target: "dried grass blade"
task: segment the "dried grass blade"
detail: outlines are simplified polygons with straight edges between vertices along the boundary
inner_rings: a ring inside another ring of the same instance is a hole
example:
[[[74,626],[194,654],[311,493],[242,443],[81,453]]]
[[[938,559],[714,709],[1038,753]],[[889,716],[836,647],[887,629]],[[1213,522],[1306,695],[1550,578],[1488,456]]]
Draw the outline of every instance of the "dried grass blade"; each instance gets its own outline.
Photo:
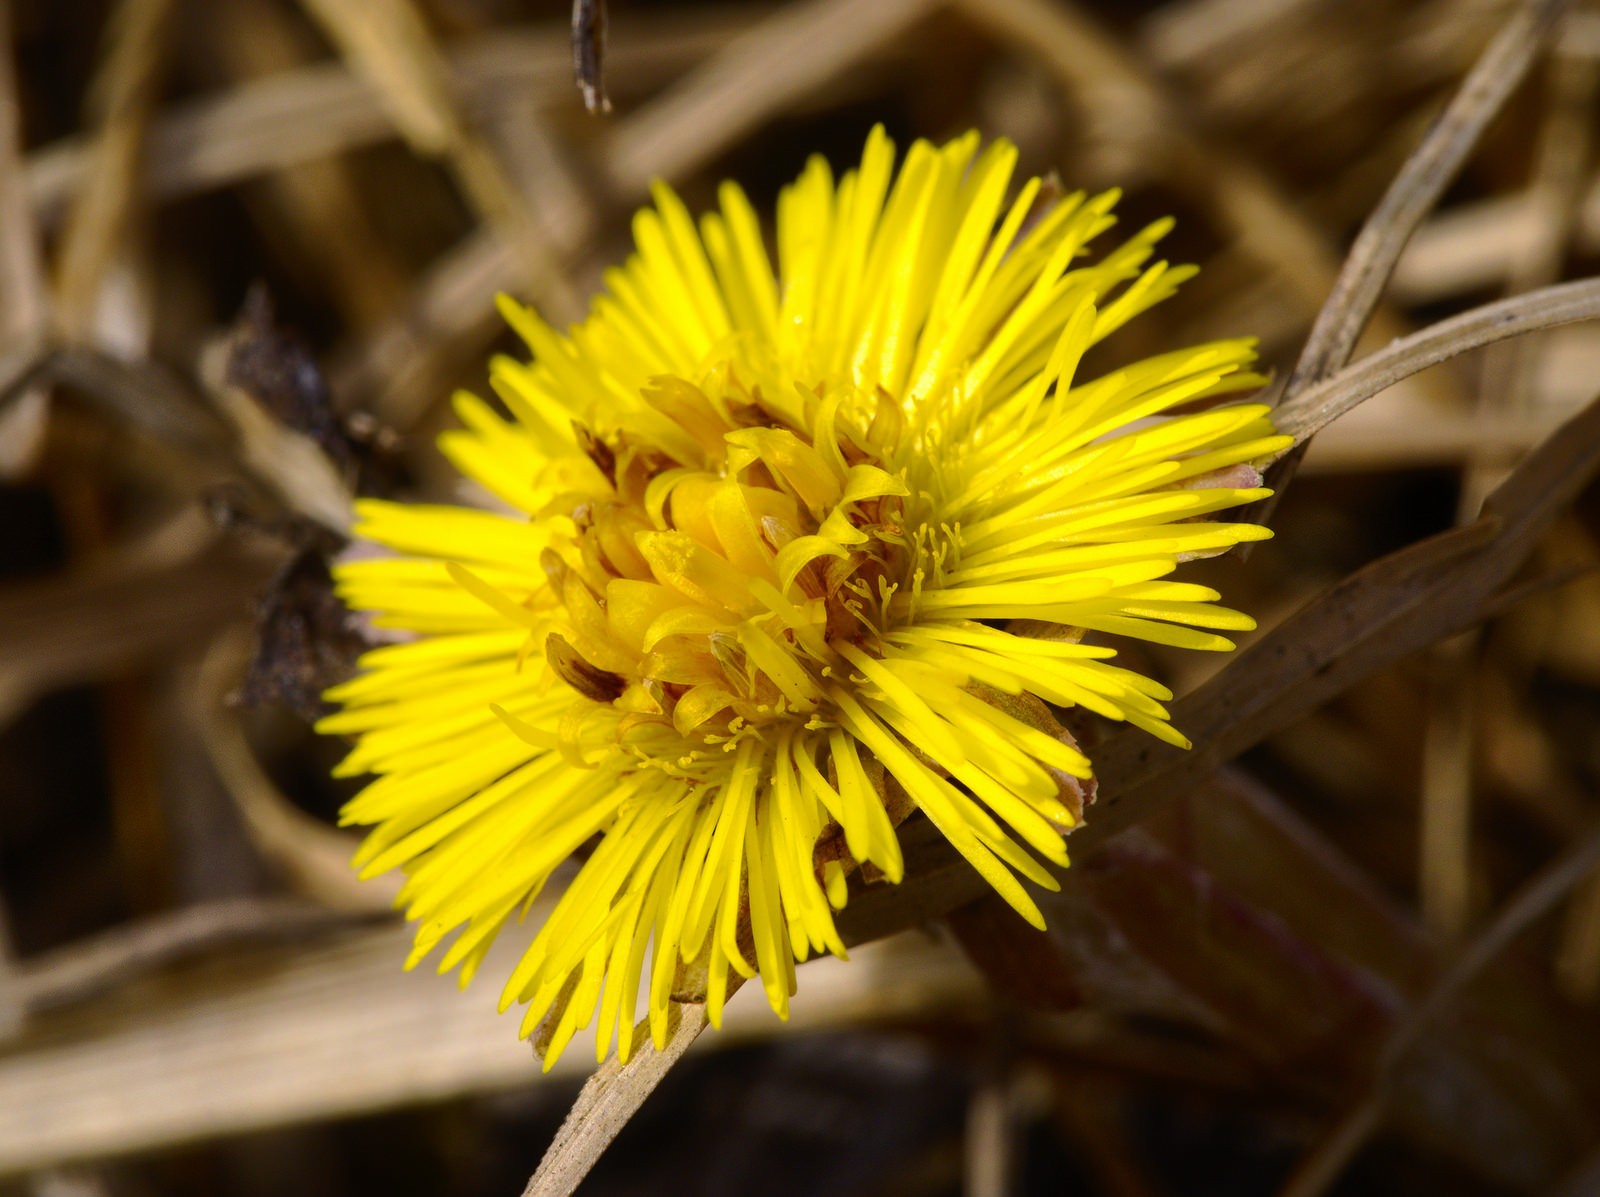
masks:
[[[39,236],[23,176],[21,110],[18,102],[11,33],[13,14],[10,2],[0,2],[0,344],[31,345],[43,337],[49,317],[47,288]],[[25,394],[11,410],[0,413],[0,479],[12,478],[30,466],[40,448],[47,410],[47,395],[41,388]]]
[[[392,910],[400,879],[390,876],[380,883],[362,882],[349,864],[357,843],[355,837],[327,825],[296,807],[261,766],[227,697],[243,672],[251,651],[251,637],[238,628],[216,638],[200,664],[188,697],[190,719],[254,846],[295,891],[339,911],[378,914]]]
[[[1575,846],[1527,883],[1506,903],[1492,922],[1465,948],[1425,997],[1392,1033],[1380,1055],[1370,1089],[1330,1131],[1324,1140],[1300,1163],[1279,1197],[1315,1197],[1327,1191],[1348,1163],[1382,1123],[1392,1073],[1425,1032],[1459,993],[1522,933],[1600,865],[1600,827],[1595,827]]]
[[[449,76],[435,52],[431,35],[419,11],[407,0],[302,0],[305,6],[336,43],[355,70],[371,82],[403,137],[420,152],[429,156],[443,156],[459,139],[463,130],[454,106]]]
[[[445,59],[416,6],[407,0],[301,0],[307,9],[326,29],[356,70],[366,75],[380,93],[403,136],[421,154],[447,161],[472,208],[514,247],[524,267],[527,284],[548,316],[574,320],[583,309],[542,230],[491,148],[461,115]]]
[[[1297,393],[1278,407],[1276,418],[1280,430],[1293,436],[1298,447],[1334,420],[1367,399],[1407,377],[1468,350],[1541,329],[1600,317],[1600,278],[1557,285],[1483,306],[1437,323],[1364,358],[1328,380]]]
[[[96,82],[95,106],[100,111],[100,127],[86,181],[78,191],[64,234],[57,274],[57,322],[68,336],[81,337],[90,334],[102,280],[122,246],[135,203],[145,132],[162,73],[166,35],[175,6],[174,0],[124,0],[115,14],[108,39],[110,53]]]
[[[1359,232],[1334,287],[1316,321],[1288,383],[1288,396],[1328,376],[1348,359],[1411,234],[1430,211],[1514,89],[1519,84],[1569,4],[1569,0],[1530,0],[1519,7],[1471,70],[1453,99],[1400,171]]]
[[[208,634],[239,616],[275,564],[272,558],[217,544],[176,562],[122,561],[98,573],[73,574],[11,587],[0,593],[0,727],[39,695],[70,684],[90,681],[177,652],[192,636]]]
[[[133,978],[241,941],[289,939],[351,924],[350,916],[298,897],[248,897],[218,899],[163,913],[72,942],[22,966],[15,981],[17,998],[30,1014],[88,1000]]]
[[[853,64],[866,59],[897,38],[933,7],[932,0],[881,0],[869,5],[853,0],[816,0],[781,11],[725,44],[719,53],[653,104],[618,127],[609,151],[609,178],[616,189],[629,197],[642,192],[654,177],[677,178]]]
[[[1402,168],[1356,238],[1328,298],[1323,305],[1282,394],[1290,401],[1347,363],[1411,235],[1438,200],[1553,31],[1570,0],[1525,0],[1471,69],[1455,96]],[[1276,465],[1271,480],[1276,494],[1244,512],[1243,518],[1266,523],[1303,459],[1304,446],[1297,446]]]
[[[375,90],[338,61],[280,71],[197,99],[170,105],[152,126],[147,137],[145,183],[151,199],[172,200],[388,139],[395,128]],[[570,65],[564,36],[536,28],[501,28],[492,35],[463,39],[445,49],[450,72],[464,106],[475,108],[493,103],[498,95],[512,94],[544,101],[570,84]],[[648,25],[644,43],[615,46],[610,56],[612,66],[647,84],[680,70],[749,25],[752,15],[742,8],[737,14],[713,13],[665,26]],[[70,136],[29,154],[25,179],[29,199],[42,223],[51,224],[81,184],[90,154],[82,139]]]
[[[649,1046],[632,1057],[627,1064],[619,1064],[614,1054],[588,1079],[539,1166],[524,1189],[523,1197],[566,1197],[574,1191],[612,1141],[708,1024],[704,1004],[674,1004],[671,1008],[667,1041],[661,1051]]]

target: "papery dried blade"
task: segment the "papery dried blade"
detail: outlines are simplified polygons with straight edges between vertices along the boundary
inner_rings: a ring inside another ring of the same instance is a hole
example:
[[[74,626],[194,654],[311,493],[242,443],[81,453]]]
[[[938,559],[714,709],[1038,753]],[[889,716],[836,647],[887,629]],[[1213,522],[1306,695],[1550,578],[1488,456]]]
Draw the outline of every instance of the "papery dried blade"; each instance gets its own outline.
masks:
[[[1348,359],[1412,233],[1433,208],[1554,32],[1571,0],[1523,0],[1479,58],[1444,111],[1433,122],[1363,226],[1319,315],[1286,387],[1289,398],[1334,374]]]
[[[635,1039],[646,1045],[622,1065],[614,1054],[588,1079],[523,1193],[523,1197],[566,1197],[574,1191],[602,1154],[672,1067],[709,1023],[705,1005],[670,1005],[665,1046],[659,1051],[649,1044],[648,1022],[641,1022],[635,1032]]]
[[[463,134],[462,122],[454,102],[454,83],[435,43],[423,8],[412,0],[301,0],[301,5],[318,22],[353,69],[371,82],[398,131],[415,150],[428,156],[441,156],[460,144]]]
[[[104,55],[91,86],[89,99],[95,128],[87,179],[75,190],[57,250],[54,302],[54,325],[71,341],[90,344],[104,331],[101,301],[118,260],[128,248],[141,193],[144,140],[166,73],[169,48],[180,6],[172,0],[123,0],[110,7],[110,21],[104,35]]]
[[[93,571],[74,572],[10,586],[0,592],[0,721],[26,709],[36,697],[72,685],[86,685],[179,658],[187,646],[206,641],[237,620],[255,590],[278,563],[274,555],[224,541],[178,561],[121,555]]]
[[[18,99],[13,40],[10,20],[0,20],[0,341],[10,346],[32,344],[46,335],[49,322],[49,287],[44,265],[44,247],[29,198],[25,173],[23,111]],[[42,448],[48,409],[48,393],[37,387],[20,396],[14,406],[0,405],[0,479],[16,476],[32,465]]]
[[[1435,205],[1554,32],[1571,0],[1525,0],[1513,13],[1472,68],[1449,103],[1408,158],[1358,234],[1323,305],[1284,389],[1286,400],[1296,401],[1305,390],[1327,379],[1349,359],[1412,233]],[[1268,478],[1274,494],[1232,516],[1236,521],[1268,523],[1305,454],[1304,439],[1275,462]]]
[[[1309,387],[1279,405],[1273,417],[1279,431],[1293,437],[1297,447],[1351,409],[1416,373],[1473,349],[1564,324],[1600,318],[1600,279],[1588,278],[1550,286],[1465,311],[1398,340],[1351,365],[1327,381]]]

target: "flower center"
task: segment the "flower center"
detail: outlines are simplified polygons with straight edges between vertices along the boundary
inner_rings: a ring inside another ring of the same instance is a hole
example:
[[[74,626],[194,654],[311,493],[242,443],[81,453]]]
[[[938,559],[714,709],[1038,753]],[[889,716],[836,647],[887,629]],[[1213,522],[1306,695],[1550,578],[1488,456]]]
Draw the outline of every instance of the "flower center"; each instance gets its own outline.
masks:
[[[582,694],[624,716],[617,734],[669,725],[694,748],[735,740],[778,719],[810,720],[822,701],[823,679],[848,669],[837,648],[845,643],[872,651],[889,624],[890,598],[913,581],[924,535],[908,524],[909,491],[892,458],[900,445],[903,417],[898,403],[882,390],[872,397],[797,386],[792,396],[775,399],[741,382],[731,366],[722,366],[697,385],[678,377],[657,377],[642,393],[643,403],[604,435],[579,427],[577,437],[600,481],[571,498],[572,539],[547,551],[544,564],[561,607],[544,647],[552,669]]]

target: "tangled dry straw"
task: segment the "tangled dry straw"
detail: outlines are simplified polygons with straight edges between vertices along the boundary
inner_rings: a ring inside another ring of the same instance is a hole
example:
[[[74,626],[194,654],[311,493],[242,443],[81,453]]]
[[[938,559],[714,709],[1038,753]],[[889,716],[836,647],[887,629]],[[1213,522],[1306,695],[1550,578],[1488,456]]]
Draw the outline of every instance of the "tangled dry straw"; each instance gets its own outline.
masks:
[[[1119,361],[1242,330],[1261,336],[1278,424],[1297,444],[1272,470],[1280,547],[1209,565],[1233,604],[1268,613],[1261,633],[1209,673],[1152,653],[1192,752],[1085,722],[1100,786],[1041,934],[1007,921],[972,869],[915,819],[902,826],[903,883],[854,885],[837,926],[859,959],[802,987],[818,1020],[912,1027],[930,1057],[971,1055],[993,991],[1008,1001],[1005,1076],[1043,1078],[1048,1108],[1107,1191],[1164,1191],[1166,1163],[1132,1148],[1117,1102],[1197,1093],[1291,1143],[1276,1180],[1299,1197],[1326,1191],[1383,1136],[1434,1183],[1580,1193],[1600,1170],[1596,995],[1600,990],[1600,845],[1589,756],[1600,676],[1592,483],[1600,458],[1594,390],[1600,212],[1591,132],[1600,90],[1600,16],[1583,4],[1444,0],[1418,5],[1169,0],[1132,19],[1120,7],[1053,0],[828,0],[610,14],[607,118],[588,116],[575,91],[565,11],[521,19],[493,3],[121,0],[77,77],[50,57],[72,18],[0,4],[0,514],[20,535],[0,591],[0,759],[19,781],[0,808],[0,882],[15,943],[0,975],[0,1172],[84,1166],[112,1184],[152,1149],[525,1084],[535,1067],[482,1008],[434,981],[393,976],[405,936],[385,915],[392,892],[354,884],[305,717],[361,642],[328,595],[327,560],[346,542],[352,494],[441,495],[447,487],[424,450],[450,392],[496,342],[495,291],[512,290],[558,322],[578,317],[654,177],[702,198],[728,173],[773,194],[819,140],[840,155],[878,118],[921,136],[974,127],[1015,140],[1027,167],[1088,187],[1122,184],[1136,214],[1178,213],[1182,255],[1206,266],[1185,294],[1105,347]],[[704,1027],[703,1003],[674,1003],[663,1049],[608,1062],[584,1087],[527,1191],[570,1192]],[[980,1084],[960,1147],[971,1192],[1000,1192],[1015,1159],[1017,1106]],[[219,335],[256,277],[278,296]],[[104,765],[97,783],[62,772],[86,744]],[[893,933],[939,924],[944,945]],[[579,29],[592,61],[597,5]],[[986,984],[951,960],[957,942]]]

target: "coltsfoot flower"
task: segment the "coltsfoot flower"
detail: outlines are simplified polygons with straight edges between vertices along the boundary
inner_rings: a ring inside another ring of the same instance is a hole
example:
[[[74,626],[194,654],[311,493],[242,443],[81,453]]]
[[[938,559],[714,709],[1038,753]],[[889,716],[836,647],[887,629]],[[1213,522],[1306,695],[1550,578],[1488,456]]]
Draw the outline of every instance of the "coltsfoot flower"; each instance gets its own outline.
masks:
[[[1117,666],[1095,632],[1208,651],[1232,647],[1221,633],[1253,626],[1204,586],[1166,580],[1180,561],[1269,535],[1262,527],[1207,518],[1267,494],[1246,464],[1282,446],[1262,405],[1219,405],[1215,397],[1259,386],[1251,340],[1223,340],[1162,354],[1087,381],[1076,376],[1084,351],[1172,292],[1194,270],[1151,261],[1164,221],[1088,262],[1086,245],[1113,224],[1114,193],[1047,200],[1036,178],[1007,200],[1017,151],[970,134],[941,147],[917,141],[896,174],[892,143],[875,130],[859,167],[836,181],[820,157],[779,198],[775,270],[750,203],[732,183],[699,224],[665,186],[633,223],[638,253],[611,273],[588,318],[564,335],[508,299],[501,309],[532,351],[533,363],[497,357],[490,378],[505,411],[463,394],[441,450],[501,508],[361,502],[358,534],[395,554],[345,562],[336,573],[344,600],[411,638],[370,651],[321,730],[358,737],[342,773],[378,775],[344,810],[345,823],[373,826],[356,859],[366,875],[405,869],[401,903],[419,925],[412,965],[459,929],[439,965],[468,981],[506,921],[520,918],[563,861],[582,860],[504,988],[501,1008],[525,1002],[524,1036],[547,1018],[547,1063],[596,1017],[598,1055],[632,1053],[640,994],[658,1045],[676,986],[699,981],[716,1025],[732,972],[760,979],[773,1010],[785,1016],[798,960],[844,949],[834,923],[852,869],[897,883],[904,872],[896,824],[919,810],[1027,921],[1043,923],[1020,878],[1051,889],[1090,764],[1045,705],[1082,707],[1178,744],[1159,683]]]

